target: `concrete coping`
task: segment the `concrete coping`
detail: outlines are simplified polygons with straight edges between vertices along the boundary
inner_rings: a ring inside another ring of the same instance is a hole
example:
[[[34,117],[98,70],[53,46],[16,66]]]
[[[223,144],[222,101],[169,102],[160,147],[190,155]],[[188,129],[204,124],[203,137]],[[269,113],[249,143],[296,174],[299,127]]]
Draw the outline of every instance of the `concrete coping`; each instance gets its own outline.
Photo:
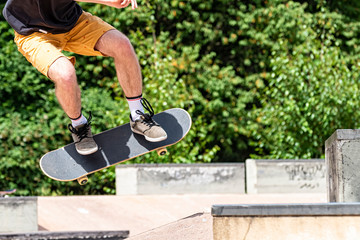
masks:
[[[119,164],[115,167],[120,168],[140,168],[138,167],[144,168],[148,167],[151,168],[155,168],[160,167],[158,168],[169,167],[211,167],[230,166],[235,166],[244,165],[244,163],[197,163],[199,164],[193,163],[185,164],[187,163],[178,164],[174,163],[170,163],[168,164]]]
[[[360,129],[337,129],[325,142],[325,148],[329,148],[332,143],[333,142],[337,140],[353,140],[360,139]]]
[[[249,161],[254,161],[258,163],[293,163],[304,163],[302,162],[309,163],[307,162],[313,163],[322,162],[326,160],[324,159],[318,158],[314,158],[312,159],[248,159],[245,161],[251,160]]]
[[[215,217],[227,217],[231,216],[235,217],[254,216],[321,216],[345,216],[360,216],[360,203],[318,203],[314,204],[262,204],[246,205],[248,204],[240,205],[212,205],[212,215]]]
[[[33,197],[28,196],[24,197],[0,197],[0,201],[4,203],[13,203],[11,204],[15,203],[28,202],[32,202],[37,201],[37,197]]]

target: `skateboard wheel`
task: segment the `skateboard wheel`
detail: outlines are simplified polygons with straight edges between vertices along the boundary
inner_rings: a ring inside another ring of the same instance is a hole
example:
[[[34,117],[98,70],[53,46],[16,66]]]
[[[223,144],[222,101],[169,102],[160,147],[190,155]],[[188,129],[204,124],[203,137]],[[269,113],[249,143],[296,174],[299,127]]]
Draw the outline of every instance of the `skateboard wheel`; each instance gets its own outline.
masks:
[[[88,181],[88,177],[84,176],[86,177],[84,177],[77,179],[78,183],[81,185],[85,185]]]
[[[158,150],[157,149],[157,153],[159,156],[163,156],[167,154],[168,152],[166,148],[162,148]]]

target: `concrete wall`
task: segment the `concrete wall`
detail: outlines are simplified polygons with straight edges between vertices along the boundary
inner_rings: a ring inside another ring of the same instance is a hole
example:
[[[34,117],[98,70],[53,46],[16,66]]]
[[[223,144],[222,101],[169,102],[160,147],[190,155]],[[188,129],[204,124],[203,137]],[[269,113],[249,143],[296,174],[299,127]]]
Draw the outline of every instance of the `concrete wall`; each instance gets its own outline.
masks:
[[[38,230],[37,207],[37,197],[9,197],[7,198],[0,198],[0,233],[9,232],[30,232]]]
[[[116,168],[116,191],[117,195],[141,194],[167,194],[216,193],[245,193],[245,179],[244,164],[239,163],[237,164],[164,164],[156,165],[152,164],[138,165],[118,165]]]
[[[356,240],[360,238],[360,228],[358,227],[360,223],[360,204],[348,205],[318,204],[285,205],[279,204],[277,205],[233,205],[213,206],[212,210],[213,220],[213,228],[214,240],[236,240],[240,239],[255,240],[261,239],[264,240],[302,240],[306,239],[327,240],[337,240],[341,239],[352,240]]]
[[[335,131],[333,135],[325,142],[325,156],[327,168],[328,198],[329,202],[359,202],[360,200],[360,157],[360,130],[350,129],[341,129]]]
[[[118,165],[116,168],[116,189],[117,195],[158,194],[187,194],[196,193],[200,194],[223,193],[248,193],[252,194],[261,193],[326,193],[326,168],[324,159],[286,160],[259,160],[247,159],[245,165],[241,163],[215,164],[152,164]]]
[[[321,159],[291,160],[256,160],[248,159],[246,162],[246,191],[251,194],[258,193],[326,193],[326,172],[325,161]]]
[[[340,217],[312,217],[271,217],[263,218],[259,217],[237,218],[233,217],[221,218],[214,218],[214,225],[213,229],[214,233],[214,240],[237,240],[241,239],[252,240],[302,240],[306,239],[327,240],[337,240],[341,239],[352,240],[356,240],[360,238],[360,231],[359,227],[360,221],[360,217],[350,217],[346,216]]]

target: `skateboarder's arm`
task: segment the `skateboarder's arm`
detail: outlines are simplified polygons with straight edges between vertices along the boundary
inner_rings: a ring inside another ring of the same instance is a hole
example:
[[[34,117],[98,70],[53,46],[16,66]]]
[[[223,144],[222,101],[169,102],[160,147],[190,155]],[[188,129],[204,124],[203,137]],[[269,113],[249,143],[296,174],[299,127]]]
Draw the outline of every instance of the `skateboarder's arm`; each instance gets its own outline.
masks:
[[[124,8],[130,5],[131,4],[133,10],[137,8],[138,7],[137,2],[137,0],[77,0],[75,1],[82,2],[95,3],[102,4],[113,7],[118,8]]]

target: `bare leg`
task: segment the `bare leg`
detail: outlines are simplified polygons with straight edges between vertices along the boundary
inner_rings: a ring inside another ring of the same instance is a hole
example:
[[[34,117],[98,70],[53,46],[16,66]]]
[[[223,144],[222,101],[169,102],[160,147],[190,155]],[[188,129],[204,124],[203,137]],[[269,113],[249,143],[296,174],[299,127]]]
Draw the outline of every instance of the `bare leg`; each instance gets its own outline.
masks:
[[[63,109],[68,116],[73,119],[79,117],[81,113],[81,94],[79,86],[77,80],[74,67],[72,63],[65,57],[59,57],[50,67],[48,73],[49,78],[55,83],[55,92],[58,100]],[[90,125],[86,124],[81,124],[78,128],[74,127],[70,127],[74,125],[69,124],[69,128],[70,132],[72,133],[72,137],[75,143],[75,147],[78,153],[82,155],[88,155],[93,153],[97,151],[98,147],[94,140],[91,132]]]
[[[102,52],[103,54],[114,58],[115,66],[118,80],[124,92],[126,97],[134,97],[138,96],[142,94],[142,79],[140,67],[136,54],[129,40],[125,35],[120,32],[116,30],[110,30],[103,35],[98,41],[95,47],[98,51]]]
[[[103,35],[98,41],[95,48],[105,55],[110,56],[114,58],[117,75],[120,84],[127,98],[132,98],[140,96],[142,93],[142,79],[140,67],[136,54],[128,38],[120,32],[116,30],[110,30]],[[146,140],[153,142],[163,141],[167,138],[167,134],[157,123],[153,121],[151,117],[145,117],[150,115],[141,114],[138,120],[134,117],[133,112],[131,112],[130,124],[132,132],[142,135],[144,135]],[[141,100],[137,98],[136,102],[142,104]],[[130,112],[132,108],[129,103]]]
[[[55,90],[56,96],[61,106],[67,115],[71,118],[76,118],[80,116],[81,112],[81,94],[79,86],[77,82],[76,74],[75,73],[75,69],[72,63],[65,57],[59,57],[50,67],[48,73],[49,78],[55,83]]]

